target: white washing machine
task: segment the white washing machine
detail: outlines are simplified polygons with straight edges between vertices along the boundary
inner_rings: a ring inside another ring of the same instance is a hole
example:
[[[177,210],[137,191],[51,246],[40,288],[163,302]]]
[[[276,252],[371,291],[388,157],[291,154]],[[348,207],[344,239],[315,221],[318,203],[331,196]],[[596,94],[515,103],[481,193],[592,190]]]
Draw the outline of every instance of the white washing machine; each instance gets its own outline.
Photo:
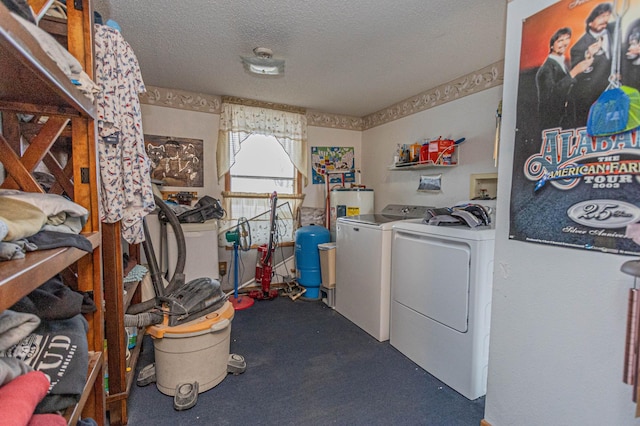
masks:
[[[425,206],[413,206],[390,204],[380,213],[341,217],[337,218],[335,310],[381,342],[389,339],[391,240],[393,224],[399,221],[423,217],[429,207]]]
[[[456,226],[430,226],[418,220],[400,222],[393,225],[391,280],[392,291],[390,344],[434,376],[467,398],[473,400],[486,394],[490,324],[495,230],[487,226],[472,229],[464,225]]]

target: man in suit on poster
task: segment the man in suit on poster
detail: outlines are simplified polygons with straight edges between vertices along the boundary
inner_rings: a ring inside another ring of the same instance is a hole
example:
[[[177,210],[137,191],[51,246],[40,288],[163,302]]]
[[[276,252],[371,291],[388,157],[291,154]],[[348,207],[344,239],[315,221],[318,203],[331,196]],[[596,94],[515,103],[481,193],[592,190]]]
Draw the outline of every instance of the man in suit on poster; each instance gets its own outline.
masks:
[[[613,24],[609,22],[612,15],[612,7],[610,3],[601,3],[596,6],[586,19],[586,32],[571,49],[571,69],[583,60],[593,58],[593,64],[576,77],[577,83],[574,89],[575,93],[577,126],[586,126],[589,108],[607,87],[611,70],[613,47]]]
[[[626,37],[623,41],[623,47],[622,51],[624,54],[621,61],[622,84],[632,87],[636,89],[640,90],[640,19],[635,19],[629,26]]]
[[[546,129],[555,127],[572,128],[577,127],[576,118],[575,103],[573,98],[572,89],[577,82],[576,76],[582,73],[593,64],[593,57],[579,62],[570,70],[566,60],[565,54],[570,44],[572,31],[568,26],[557,30],[552,36],[549,43],[549,55],[536,74],[536,83],[538,99],[538,110],[541,128]]]

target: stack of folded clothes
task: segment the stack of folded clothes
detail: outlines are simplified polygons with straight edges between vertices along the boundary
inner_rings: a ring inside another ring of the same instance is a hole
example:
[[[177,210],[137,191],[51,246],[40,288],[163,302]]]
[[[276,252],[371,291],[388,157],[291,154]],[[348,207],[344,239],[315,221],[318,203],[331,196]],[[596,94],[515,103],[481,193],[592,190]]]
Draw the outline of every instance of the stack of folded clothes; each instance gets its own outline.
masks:
[[[0,189],[0,261],[24,258],[26,252],[66,246],[76,247],[88,252],[92,251],[91,243],[80,233],[88,218],[88,210],[63,196],[55,194],[33,193],[16,190]]]
[[[0,425],[48,425],[67,424],[61,414],[65,409],[79,402],[87,378],[88,364],[87,322],[82,314],[97,309],[90,299],[66,286],[59,275],[45,283],[10,308],[0,313],[0,410],[1,416]]]

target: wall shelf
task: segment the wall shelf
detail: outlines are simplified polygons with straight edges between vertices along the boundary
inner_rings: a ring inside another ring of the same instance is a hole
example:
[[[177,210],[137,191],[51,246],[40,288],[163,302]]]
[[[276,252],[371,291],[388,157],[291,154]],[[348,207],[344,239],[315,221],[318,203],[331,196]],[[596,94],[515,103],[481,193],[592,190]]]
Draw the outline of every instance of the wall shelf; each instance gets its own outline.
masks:
[[[456,167],[458,164],[438,164],[431,162],[426,162],[424,163],[404,163],[401,165],[393,165],[388,167],[388,170],[396,171],[419,170],[427,169],[432,168],[449,168]]]
[[[437,162],[431,161],[404,163],[399,163],[389,166],[388,165],[388,170],[395,171],[420,170],[434,168],[449,168],[456,167],[459,162],[458,149],[459,145],[452,145],[453,149],[451,153],[450,160],[450,164],[444,164],[441,162],[441,158],[446,151],[439,151],[440,154],[437,159]]]

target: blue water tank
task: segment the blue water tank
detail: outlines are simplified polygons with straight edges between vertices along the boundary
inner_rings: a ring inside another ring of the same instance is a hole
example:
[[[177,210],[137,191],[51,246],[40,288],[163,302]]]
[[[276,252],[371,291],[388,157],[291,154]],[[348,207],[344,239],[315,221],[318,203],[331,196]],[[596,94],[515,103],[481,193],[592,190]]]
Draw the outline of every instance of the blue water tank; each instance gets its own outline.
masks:
[[[295,254],[296,276],[298,284],[307,289],[303,296],[305,299],[320,299],[320,289],[321,281],[320,257],[317,245],[330,242],[330,231],[322,226],[310,225],[297,229],[295,233]]]

